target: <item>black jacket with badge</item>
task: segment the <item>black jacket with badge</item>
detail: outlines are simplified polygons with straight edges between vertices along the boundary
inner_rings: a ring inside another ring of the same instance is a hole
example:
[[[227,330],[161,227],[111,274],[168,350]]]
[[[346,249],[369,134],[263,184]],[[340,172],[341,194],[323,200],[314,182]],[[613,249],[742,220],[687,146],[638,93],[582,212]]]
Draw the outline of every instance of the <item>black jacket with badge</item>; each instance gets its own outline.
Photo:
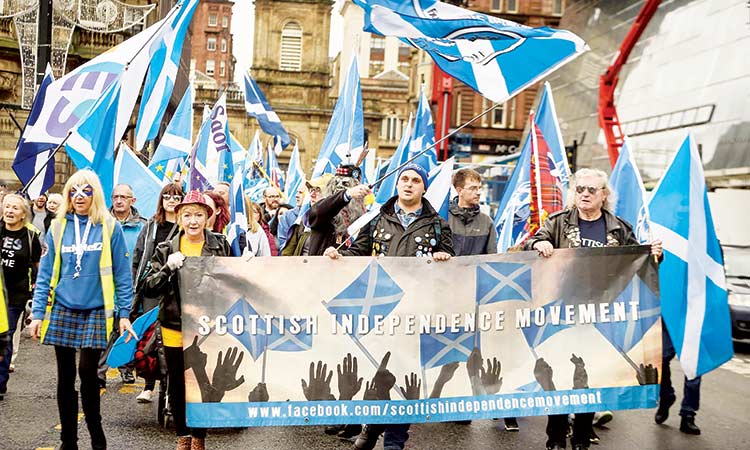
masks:
[[[179,293],[178,274],[169,269],[167,262],[169,255],[179,251],[180,237],[185,233],[181,231],[169,242],[163,242],[157,245],[151,263],[150,271],[142,287],[144,295],[154,298],[158,298],[160,307],[158,318],[162,326],[174,330],[181,330],[181,301]],[[202,250],[201,256],[229,256],[231,251],[229,243],[223,235],[204,230],[205,240]]]
[[[340,252],[343,256],[418,256],[431,257],[433,253],[441,251],[454,256],[451,230],[447,222],[439,216],[427,200],[423,199],[421,213],[405,230],[395,212],[395,207],[398,197],[394,196],[383,205],[378,216],[361,229],[354,243],[347,249]]]
[[[528,239],[524,245],[525,250],[531,250],[536,242],[543,241],[548,241],[556,248],[576,248],[581,247],[581,239],[578,210],[574,207],[551,214],[534,236]],[[605,209],[601,209],[605,220],[606,232],[606,247],[640,245],[635,236],[630,225],[626,222]]]
[[[333,221],[334,217],[349,203],[345,198],[345,191],[341,191],[325,198],[310,207],[307,218],[311,231],[308,239],[309,243],[308,255],[313,256],[321,256],[327,247],[339,245],[336,241],[336,233]]]
[[[449,214],[449,224],[451,229],[453,241],[453,246],[457,256],[492,254],[497,253],[497,235],[492,218],[485,214],[481,213],[479,207],[474,207],[468,208],[458,207],[457,199],[450,205]]]

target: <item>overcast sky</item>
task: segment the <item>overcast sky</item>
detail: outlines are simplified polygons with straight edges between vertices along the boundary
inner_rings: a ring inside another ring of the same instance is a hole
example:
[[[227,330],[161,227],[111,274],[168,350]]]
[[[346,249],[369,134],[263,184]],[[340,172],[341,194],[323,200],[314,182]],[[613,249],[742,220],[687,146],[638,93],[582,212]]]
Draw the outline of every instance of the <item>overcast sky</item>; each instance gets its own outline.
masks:
[[[254,19],[254,6],[252,0],[234,0],[232,23],[231,29],[233,36],[233,53],[237,61],[235,68],[235,81],[240,82],[245,73],[250,67],[252,63]],[[341,50],[341,31],[343,28],[343,20],[338,11],[343,0],[336,0],[336,4],[333,9],[331,24],[331,35],[329,51],[329,56],[334,56]],[[246,26],[249,22],[250,26]]]

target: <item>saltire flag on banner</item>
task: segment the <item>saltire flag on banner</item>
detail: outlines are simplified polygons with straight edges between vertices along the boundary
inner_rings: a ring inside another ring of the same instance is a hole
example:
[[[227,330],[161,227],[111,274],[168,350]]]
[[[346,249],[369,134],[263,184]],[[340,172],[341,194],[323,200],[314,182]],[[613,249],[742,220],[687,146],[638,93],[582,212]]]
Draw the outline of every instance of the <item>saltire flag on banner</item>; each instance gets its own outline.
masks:
[[[661,314],[659,298],[637,275],[612,302],[610,310],[615,311],[614,305],[620,304],[625,305],[631,302],[638,302],[638,320],[596,322],[594,325],[601,334],[620,352],[627,353],[642,340],[645,334],[654,324],[660,320]]]
[[[367,316],[368,330],[372,329],[375,323],[375,315],[385,317],[399,304],[405,293],[375,260],[371,260],[363,272],[339,294],[328,302],[323,303],[327,310],[336,317],[337,321],[343,325],[345,320],[343,316],[350,316],[357,330],[356,325],[360,316]]]
[[[412,115],[410,114],[409,119],[402,134],[400,141],[386,168],[385,173],[393,172],[393,174],[382,181],[378,187],[375,203],[382,205],[396,194],[396,186],[397,176],[396,169],[408,160],[408,152],[411,135]]]
[[[18,143],[12,167],[16,175],[23,185],[27,185],[38,171],[42,170],[43,165],[47,164],[43,171],[27,189],[28,198],[35,199],[39,197],[53,186],[55,181],[55,168],[54,159],[46,164],[53,150],[58,146],[54,143],[33,142],[27,143],[24,138],[25,129],[36,126],[43,107],[44,107],[47,89],[55,81],[50,65],[48,64],[42,81],[35,96],[24,131]]]
[[[114,169],[114,185],[122,184],[126,184],[130,186],[137,201],[137,208],[143,217],[152,217],[156,212],[157,206],[161,201],[160,196],[163,182],[150,171],[127,144],[123,142],[120,146],[115,162]]]
[[[241,332],[235,333],[236,330],[231,326],[227,326],[227,333],[235,337],[247,350],[255,361],[264,353],[266,346],[266,341],[265,320],[259,320],[255,322],[257,323],[254,335],[248,327],[244,327]],[[245,298],[239,298],[224,314],[228,324],[232,323],[235,316],[242,317],[246,322],[248,317],[253,316],[261,316]]]
[[[175,161],[183,163],[188,159],[192,145],[193,113],[193,86],[189,84],[158,145],[149,164],[149,169],[157,176],[166,181],[171,181],[174,175]]]
[[[545,316],[543,326],[536,325],[532,316],[529,326],[522,327],[522,331],[529,346],[533,351],[544,342],[558,332],[571,327],[570,325],[566,325],[561,318],[565,316],[562,311],[564,307],[564,303],[563,299],[559,299],[546,304],[543,308]]]
[[[284,194],[286,198],[287,203],[293,207],[298,206],[296,202],[296,195],[299,190],[305,183],[305,175],[301,165],[299,153],[298,143],[295,142],[288,168]]]
[[[431,328],[429,333],[420,333],[420,363],[423,368],[428,369],[441,366],[455,362],[466,362],[471,354],[475,345],[475,332],[458,331],[453,332],[449,329],[439,332],[434,328]]]
[[[280,323],[278,317],[271,320],[271,329],[267,337],[266,350],[271,351],[296,352],[310,350],[313,344],[313,334],[307,332],[309,319],[300,319],[297,324],[299,331],[297,334],[291,332],[293,327],[291,319],[284,319],[283,329],[280,329]]]
[[[670,287],[661,292],[662,315],[685,375],[691,379],[709,372],[732,358],[733,352],[730,318],[722,252],[716,234],[708,200],[701,158],[692,136],[688,135],[653,192],[649,204],[649,210],[654,237],[662,240],[664,247],[664,259],[659,268],[660,285]]]
[[[342,163],[356,163],[364,146],[364,120],[362,104],[362,97],[356,55],[352,60],[347,77],[338,97],[320,152],[313,170],[312,179],[316,178],[325,173],[335,173],[338,166]]]
[[[156,138],[165,112],[168,106],[176,80],[186,34],[199,0],[181,0],[170,12],[166,22],[160,32],[161,38],[154,41],[148,50],[151,62],[142,93],[135,134],[136,140],[136,149],[141,150],[147,142]]]
[[[478,305],[484,305],[506,301],[523,301],[528,302],[532,301],[532,273],[531,266],[525,264],[497,262],[478,265],[476,271],[476,301]]]
[[[544,27],[532,28],[510,21],[433,1],[398,2],[393,0],[354,0],[365,12],[365,31],[386,36],[395,36],[414,47],[428,52],[440,69],[474,89],[485,97],[495,102],[503,102],[529,86],[544,78],[588,49],[584,41],[571,32]]]
[[[247,234],[248,226],[248,215],[246,209],[244,194],[244,159],[240,159],[240,163],[236,165],[232,164],[234,170],[234,174],[231,178],[230,183],[230,221],[227,226],[226,234],[234,256],[241,256],[245,250],[240,241],[240,236]],[[232,155],[232,152],[226,151],[227,154]]]
[[[647,243],[651,241],[648,211],[645,199],[647,194],[633,154],[630,147],[629,139],[625,139],[616,163],[611,173],[610,184],[617,195],[615,204],[612,213],[628,222],[633,228],[634,234],[641,244]]]
[[[449,218],[449,212],[452,190],[453,190],[452,181],[455,157],[451,157],[432,170],[429,175],[429,186],[424,197],[441,217],[447,221]]]
[[[531,117],[531,150],[530,171],[531,179],[530,214],[528,232],[528,236],[533,236],[539,230],[550,214],[562,210],[564,194],[558,180],[551,172],[552,168],[551,153],[542,133],[534,121],[532,112]]]
[[[435,144],[435,129],[429,102],[422,91],[421,93],[416,116],[414,123],[414,127],[413,136],[409,145],[408,159],[410,159],[427,148]],[[436,149],[434,147],[413,161],[423,167],[429,173],[437,166],[438,162]]]
[[[286,148],[290,143],[290,139],[288,134],[284,128],[279,117],[273,110],[262,91],[261,91],[252,77],[249,72],[244,74],[245,104],[245,108],[248,115],[257,119],[261,128],[265,133],[275,137],[280,144],[282,148]]]

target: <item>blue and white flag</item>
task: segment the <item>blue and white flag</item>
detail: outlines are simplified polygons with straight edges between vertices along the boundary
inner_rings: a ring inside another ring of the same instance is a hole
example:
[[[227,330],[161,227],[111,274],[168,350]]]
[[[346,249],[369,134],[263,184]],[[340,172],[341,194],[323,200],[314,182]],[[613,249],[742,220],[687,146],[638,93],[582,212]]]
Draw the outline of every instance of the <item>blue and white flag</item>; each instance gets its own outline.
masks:
[[[588,49],[584,41],[571,32],[544,27],[532,28],[499,18],[456,7],[447,8],[445,4],[435,1],[396,2],[392,0],[354,0],[365,12],[365,31],[386,36],[395,36],[414,47],[428,52],[435,62],[442,70],[471,87],[492,101],[502,102],[548,75]]]
[[[359,316],[367,317],[368,331],[375,327],[375,315],[385,317],[399,304],[405,293],[377,262],[374,258],[359,276],[339,294],[328,302],[324,302],[324,305],[329,312],[334,315],[340,324],[353,323],[356,330]]]
[[[439,332],[435,328],[431,328],[429,333],[420,333],[420,361],[421,365],[424,369],[428,369],[441,366],[455,362],[467,362],[475,344],[475,332],[458,331],[453,332],[449,329]],[[475,346],[479,347],[479,342]]]
[[[234,256],[241,256],[245,250],[240,243],[240,236],[247,233],[248,227],[248,218],[244,195],[244,160],[240,164],[233,166],[234,170],[234,175],[230,181],[230,221],[227,226],[227,240],[229,241]]]
[[[248,115],[257,119],[261,128],[265,133],[275,137],[279,141],[282,148],[286,148],[290,143],[290,139],[288,134],[284,128],[279,117],[273,110],[262,91],[261,91],[252,77],[249,72],[244,74],[245,102],[245,108]]]
[[[283,172],[280,167],[275,150],[271,147],[269,142],[266,154],[266,160],[265,169],[267,174],[270,178],[271,183],[277,186],[282,193],[284,190],[284,181]]]
[[[484,305],[506,301],[521,301],[530,302],[532,298],[532,271],[529,265],[517,263],[499,263],[488,263],[477,266],[476,275],[476,301],[478,305]]]
[[[448,220],[450,204],[453,190],[452,179],[455,161],[455,157],[452,157],[433,168],[429,175],[429,186],[424,197],[441,217],[447,221]]]
[[[141,150],[148,141],[155,139],[158,134],[162,119],[169,103],[176,80],[186,34],[199,0],[181,0],[168,14],[165,23],[158,36],[149,46],[150,66],[143,90],[135,133],[136,143],[136,149]]]
[[[661,291],[662,315],[684,372],[691,379],[711,371],[733,357],[730,319],[722,252],[716,234],[708,200],[701,158],[691,135],[688,135],[653,192],[649,204],[649,210],[654,237],[662,240],[664,247],[664,259],[659,268],[660,285],[670,287]]]
[[[617,200],[612,212],[630,224],[638,241],[643,244],[650,241],[650,233],[648,211],[645,200],[646,194],[645,188],[627,138],[621,148],[619,156],[610,176],[610,183],[616,195]]]
[[[594,324],[598,331],[620,352],[627,353],[642,340],[645,334],[654,324],[658,322],[661,316],[659,297],[636,275],[633,279],[617,297],[611,303],[611,311],[615,318],[619,313],[621,317],[626,315],[625,306],[633,302],[638,302],[638,320],[614,320],[607,322],[598,322]],[[618,312],[617,305],[622,305],[621,311]]]
[[[235,333],[235,328],[231,326],[227,326],[227,333],[235,337],[247,350],[255,361],[262,355],[266,348],[266,338],[265,321],[261,320],[256,320],[256,329],[252,330],[246,326],[239,333]],[[245,324],[251,323],[247,317],[254,316],[260,317],[260,315],[245,298],[239,298],[224,314],[228,324],[232,324],[234,317],[239,316]]]
[[[45,165],[44,170],[27,189],[28,198],[36,199],[53,186],[55,181],[55,169],[54,158],[47,164],[52,151],[58,146],[54,143],[33,142],[27,143],[24,138],[23,133],[18,143],[12,167],[16,175],[24,187],[28,184],[37,172]],[[55,81],[50,65],[48,64],[42,82],[37,91],[25,128],[36,126],[42,109],[45,103],[47,88]]]
[[[558,332],[571,327],[570,325],[565,324],[563,311],[564,305],[563,299],[559,299],[543,306],[544,314],[544,324],[541,326],[536,325],[533,316],[533,308],[531,314],[531,319],[527,326],[522,327],[522,331],[529,346],[533,351],[544,342]]]
[[[408,160],[408,152],[411,135],[412,115],[410,114],[409,119],[396,149],[390,160],[385,173],[389,173],[393,172],[392,175],[382,181],[378,188],[375,202],[381,205],[388,201],[392,196],[396,195],[397,174],[396,169]]]
[[[313,170],[312,179],[316,178],[325,173],[335,173],[337,167],[342,163],[356,163],[364,147],[364,121],[359,74],[356,55],[352,60],[346,80],[339,94],[323,144]]]
[[[284,319],[283,326],[280,327],[280,323],[278,318],[273,318],[271,324],[271,330],[267,337],[267,351],[273,351],[294,352],[305,351],[311,349],[313,344],[313,334],[308,326],[312,320],[305,318],[299,318],[294,320],[288,319]]]
[[[215,185],[223,175],[224,171],[220,161],[222,161],[222,152],[230,152],[229,133],[227,123],[226,96],[224,92],[212,109],[210,115],[201,127],[194,148],[193,156],[191,156],[191,173],[198,175],[211,185]],[[196,176],[192,181],[198,182],[200,178]],[[193,189],[201,189],[196,185]],[[202,185],[205,183],[197,183]]]
[[[296,208],[296,194],[306,181],[304,172],[302,168],[299,153],[298,143],[295,141],[287,172],[284,195],[288,204]]]
[[[173,162],[183,163],[188,159],[192,146],[193,114],[193,86],[189,84],[154,153],[149,164],[149,169],[163,180],[169,181],[173,178],[175,166]]]
[[[414,124],[413,136],[409,144],[408,160],[412,158],[426,148],[435,144],[435,129],[429,102],[422,91],[420,98]],[[429,173],[438,165],[437,150],[433,148],[417,158],[413,162],[420,165]]]
[[[157,205],[161,202],[160,195],[164,183],[151,172],[127,144],[123,142],[120,146],[115,162],[114,169],[114,185],[122,184],[126,184],[130,186],[137,201],[137,206],[139,211],[143,217],[151,217],[156,213]]]
[[[206,149],[210,131],[210,115],[202,124],[199,130],[196,140],[193,145],[189,158],[188,181],[187,179],[188,190],[198,190],[202,192],[213,189],[215,181],[212,183],[209,179],[208,170],[205,161],[200,159],[205,157],[207,152],[198,150],[202,148]]]

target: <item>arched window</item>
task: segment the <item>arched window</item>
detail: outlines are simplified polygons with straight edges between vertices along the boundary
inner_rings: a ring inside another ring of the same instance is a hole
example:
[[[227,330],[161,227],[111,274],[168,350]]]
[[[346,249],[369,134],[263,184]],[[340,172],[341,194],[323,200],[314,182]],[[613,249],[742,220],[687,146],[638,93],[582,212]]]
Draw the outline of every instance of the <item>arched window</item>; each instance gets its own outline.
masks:
[[[289,22],[282,28],[281,39],[280,70],[293,71],[300,71],[302,59],[302,29],[298,22]]]

